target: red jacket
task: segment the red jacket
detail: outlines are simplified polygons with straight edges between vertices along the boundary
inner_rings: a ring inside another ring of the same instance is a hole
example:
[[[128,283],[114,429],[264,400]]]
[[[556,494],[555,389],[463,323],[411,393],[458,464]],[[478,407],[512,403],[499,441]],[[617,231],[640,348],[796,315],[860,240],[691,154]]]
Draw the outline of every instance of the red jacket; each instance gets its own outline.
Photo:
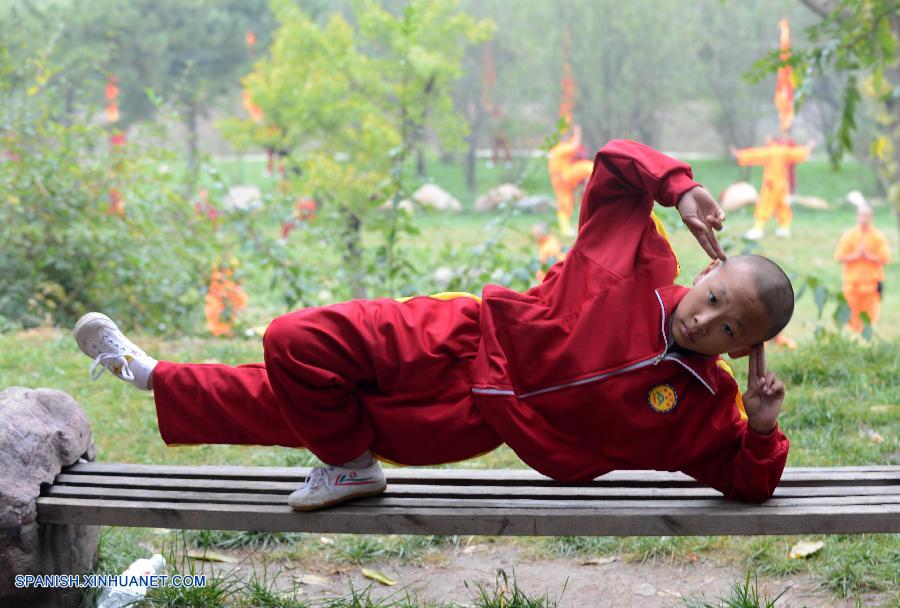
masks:
[[[767,436],[750,431],[736,404],[738,385],[713,357],[686,355],[667,350],[673,343],[669,318],[687,289],[673,284],[678,264],[670,247],[649,216],[655,199],[665,206],[674,206],[682,194],[696,186],[689,166],[636,142],[619,140],[608,143],[596,156],[593,172],[582,201],[578,238],[564,261],[554,265],[542,283],[522,294],[494,284],[484,287],[481,315],[483,338],[475,365],[473,391],[479,410],[504,441],[532,468],[561,481],[587,480],[615,469],[680,470],[732,498],[759,502],[771,496],[783,472],[789,441],[778,429]]]

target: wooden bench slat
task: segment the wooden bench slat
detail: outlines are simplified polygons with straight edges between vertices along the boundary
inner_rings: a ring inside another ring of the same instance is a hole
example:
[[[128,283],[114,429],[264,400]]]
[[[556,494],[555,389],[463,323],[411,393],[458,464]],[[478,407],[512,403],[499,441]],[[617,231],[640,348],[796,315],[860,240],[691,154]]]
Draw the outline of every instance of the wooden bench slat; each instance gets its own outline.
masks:
[[[383,507],[376,509],[347,505],[317,512],[295,513],[286,506],[252,505],[194,505],[190,503],[163,503],[42,497],[38,499],[39,521],[43,522],[199,529],[242,530],[379,534],[578,535],[669,535],[853,533],[900,532],[900,505],[859,505],[816,507],[779,507],[776,517],[772,510],[732,504],[727,510],[697,507],[646,509],[637,517],[631,509],[596,508],[582,509],[470,509]]]
[[[478,497],[527,498],[546,498],[550,499],[577,498],[589,499],[594,498],[644,498],[648,499],[714,497],[722,496],[719,492],[710,488],[589,487],[467,486],[449,486],[409,485],[389,483],[386,493],[392,496],[466,498]],[[99,488],[108,493],[115,488],[134,488],[152,490],[182,490],[220,494],[239,493],[254,493],[274,495],[285,495],[297,488],[299,484],[280,482],[258,482],[238,481],[228,484],[206,480],[155,479],[123,477],[79,476],[70,484],[71,477],[62,474],[52,488]],[[778,487],[774,496],[781,497],[874,495],[900,494],[900,485],[891,486],[837,486],[819,487],[814,486]]]
[[[900,467],[892,466],[786,469],[774,498],[759,506],[725,501],[719,493],[680,473],[649,471],[617,471],[587,483],[559,484],[531,470],[506,470],[387,468],[388,488],[383,495],[312,513],[294,513],[286,504],[287,495],[302,483],[309,469],[278,467],[147,465],[83,463],[66,468],[38,499],[38,518],[40,522],[208,529],[368,533],[528,535],[648,535],[769,534],[900,532]]]
[[[303,481],[310,468],[233,466],[148,465],[104,463],[79,463],[64,469],[67,474],[93,474],[156,477],[160,475],[189,478],[241,478],[249,480],[264,480]],[[499,482],[514,484],[547,485],[560,485],[554,481],[531,470],[453,469],[412,468],[386,468],[386,477],[394,483],[465,484],[495,484]],[[886,464],[861,467],[795,467],[786,469],[782,478],[783,484],[812,483],[833,484],[860,481],[887,483],[900,483],[900,469]],[[613,471],[591,482],[570,485],[594,485],[600,483],[626,484],[630,483],[659,485],[668,483],[698,485],[693,479],[681,473],[654,471]]]
[[[452,507],[465,509],[480,508],[628,508],[638,510],[693,506],[731,508],[732,503],[713,497],[687,499],[675,496],[645,500],[597,498],[592,499],[578,498],[549,499],[545,498],[511,498],[503,499],[479,497],[460,498],[412,497],[385,494],[378,497],[358,501],[356,505],[377,508],[388,506],[431,507]],[[190,502],[204,504],[253,504],[286,505],[287,494],[276,495],[243,493],[220,493],[130,489],[77,488],[62,486],[52,488],[46,496],[78,498],[87,500],[101,498],[112,500],[137,500],[149,502]],[[771,499],[758,508],[777,508],[787,506],[818,506],[860,504],[900,504],[900,493],[891,495],[868,495],[812,497],[785,497]]]

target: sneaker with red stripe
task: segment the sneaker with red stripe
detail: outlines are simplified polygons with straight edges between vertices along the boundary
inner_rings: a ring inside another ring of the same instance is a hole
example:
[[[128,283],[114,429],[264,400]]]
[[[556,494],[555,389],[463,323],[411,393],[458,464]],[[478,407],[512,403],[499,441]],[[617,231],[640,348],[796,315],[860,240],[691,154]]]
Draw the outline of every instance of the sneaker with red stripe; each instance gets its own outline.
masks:
[[[311,470],[303,486],[289,496],[288,502],[292,509],[299,511],[314,510],[357,498],[378,495],[386,489],[386,482],[380,463],[374,460],[371,465],[361,468],[348,468],[336,466],[319,467]]]

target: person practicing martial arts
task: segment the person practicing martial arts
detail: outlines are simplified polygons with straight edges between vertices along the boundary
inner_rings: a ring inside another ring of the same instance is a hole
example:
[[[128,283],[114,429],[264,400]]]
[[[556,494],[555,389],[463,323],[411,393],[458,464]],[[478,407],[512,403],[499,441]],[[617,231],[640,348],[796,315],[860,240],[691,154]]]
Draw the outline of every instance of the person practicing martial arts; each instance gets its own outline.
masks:
[[[123,335],[109,317],[90,312],[79,320],[74,331],[78,346],[92,359],[94,376],[108,369],[121,379],[154,392],[160,434],[167,444],[225,443],[307,447],[323,462],[287,500],[295,510],[309,510],[384,491],[385,481],[379,460],[408,465],[432,465],[476,457],[506,443],[523,461],[541,473],[562,481],[588,480],[615,469],[681,471],[735,499],[759,502],[771,497],[785,466],[789,442],[776,425],[786,388],[765,365],[763,343],[785,327],[793,312],[793,291],[786,274],[763,256],[726,257],[714,235],[726,217],[713,198],[692,177],[691,167],[639,143],[617,139],[598,151],[581,207],[578,237],[564,260],[552,266],[542,283],[522,293],[497,285],[484,286],[482,297],[457,293],[394,299],[358,300],[299,310],[274,319],[263,337],[264,362],[237,366],[156,361]],[[651,217],[654,201],[676,208],[704,250],[714,259],[689,288],[673,284],[679,268],[674,253]],[[742,394],[720,354],[750,355],[748,390]]]
[[[859,333],[863,331],[862,313],[866,313],[872,326],[876,325],[880,315],[884,276],[884,265],[890,262],[890,245],[884,234],[873,225],[873,211],[868,205],[861,205],[857,211],[857,226],[846,231],[839,241],[835,251],[835,259],[844,265],[843,272],[842,291],[851,313],[848,325],[852,331]]]

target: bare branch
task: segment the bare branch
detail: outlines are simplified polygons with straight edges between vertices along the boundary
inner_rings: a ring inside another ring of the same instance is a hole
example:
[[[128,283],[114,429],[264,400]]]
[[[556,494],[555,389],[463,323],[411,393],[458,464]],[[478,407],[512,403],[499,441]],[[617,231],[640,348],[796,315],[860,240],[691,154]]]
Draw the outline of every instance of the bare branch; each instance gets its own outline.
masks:
[[[825,18],[831,13],[831,9],[825,5],[825,2],[821,2],[818,0],[799,0],[804,5],[810,10],[814,12],[820,16],[820,17]]]

